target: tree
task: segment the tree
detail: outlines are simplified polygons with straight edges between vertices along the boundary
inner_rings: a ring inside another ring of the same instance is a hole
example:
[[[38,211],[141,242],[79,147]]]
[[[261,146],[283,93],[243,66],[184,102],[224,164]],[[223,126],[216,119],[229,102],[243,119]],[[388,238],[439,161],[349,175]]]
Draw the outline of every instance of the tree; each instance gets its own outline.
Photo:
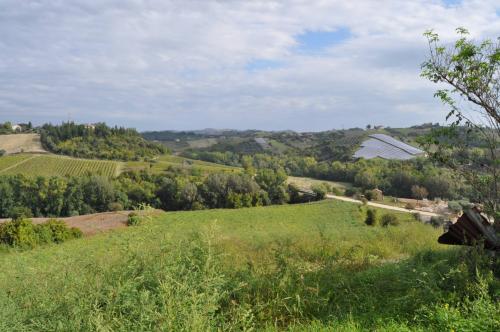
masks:
[[[422,76],[438,84],[444,85],[448,88],[438,90],[434,95],[450,108],[447,119],[452,119],[452,125],[435,131],[425,141],[429,154],[436,159],[455,170],[471,185],[477,196],[485,206],[487,212],[494,216],[496,220],[500,220],[499,207],[499,168],[500,106],[499,96],[500,90],[500,40],[495,43],[490,40],[476,42],[470,39],[468,31],[463,28],[457,28],[459,38],[454,44],[448,47],[441,45],[438,34],[432,31],[428,31],[424,34],[428,40],[430,54],[428,60],[422,64]],[[469,152],[473,141],[470,137],[480,137],[483,149],[487,152],[483,158],[475,158]]]
[[[411,189],[413,197],[418,200],[422,200],[428,197],[428,192],[426,188],[421,186],[415,185],[411,187]]]
[[[289,198],[286,185],[287,176],[285,172],[281,169],[276,171],[272,169],[259,169],[255,178],[255,180],[260,187],[261,188],[268,193],[270,201],[274,204],[283,204],[287,202]]]

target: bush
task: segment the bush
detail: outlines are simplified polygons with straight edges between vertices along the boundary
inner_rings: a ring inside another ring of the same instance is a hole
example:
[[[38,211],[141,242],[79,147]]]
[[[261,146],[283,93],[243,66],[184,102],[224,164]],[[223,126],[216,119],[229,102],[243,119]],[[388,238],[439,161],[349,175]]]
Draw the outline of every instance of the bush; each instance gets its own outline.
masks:
[[[17,219],[0,225],[0,242],[14,247],[25,248],[33,248],[40,244],[57,243],[61,243],[70,239],[82,237],[82,232],[76,228],[68,228],[64,222],[59,220],[51,219],[44,223],[36,225],[34,225],[30,219],[22,218]]]
[[[0,226],[0,242],[8,245],[23,248],[32,248],[36,246],[39,242],[38,235],[32,222],[30,219],[20,218],[15,219],[15,220],[5,223]]]
[[[128,226],[136,226],[140,224],[142,220],[141,219],[139,215],[135,212],[130,212],[128,216],[127,223]]]
[[[377,211],[373,209],[368,209],[367,211],[367,215],[365,220],[365,224],[371,226],[375,226],[378,224],[378,220]]]
[[[345,191],[345,195],[348,197],[354,197],[356,195],[360,194],[360,189],[355,187],[350,187],[352,188],[347,188]]]
[[[340,196],[342,195],[342,190],[340,188],[333,186],[331,186],[331,192],[333,195]]]
[[[317,200],[321,200],[325,198],[327,193],[327,188],[322,184],[320,185],[313,185],[312,188],[311,188],[315,195],[315,199]]]
[[[66,224],[62,220],[51,219],[42,224],[38,226],[49,228],[51,234],[52,240],[51,242],[57,243],[61,243],[73,238],[82,236],[81,230],[74,228],[68,228]]]
[[[429,222],[433,227],[437,228],[443,226],[445,224],[445,220],[444,217],[440,216],[432,216]]]
[[[462,206],[459,202],[455,201],[449,201],[448,204],[448,209],[452,212],[456,214],[460,213],[462,210]]]
[[[16,206],[18,207],[13,207],[9,212],[9,213],[8,217],[14,220],[26,218],[31,218],[33,217],[31,209],[28,208],[23,206]]]
[[[364,193],[364,197],[369,201],[373,200],[373,190],[366,190]]]
[[[396,226],[400,224],[400,222],[398,218],[395,214],[391,213],[387,213],[382,216],[381,221],[382,226],[386,227],[389,226]]]
[[[118,202],[113,202],[108,205],[109,212],[110,211],[115,211],[113,212],[125,210],[122,204]]]
[[[416,206],[414,203],[410,202],[407,202],[409,203],[406,203],[405,208],[409,210],[413,210],[417,207]]]

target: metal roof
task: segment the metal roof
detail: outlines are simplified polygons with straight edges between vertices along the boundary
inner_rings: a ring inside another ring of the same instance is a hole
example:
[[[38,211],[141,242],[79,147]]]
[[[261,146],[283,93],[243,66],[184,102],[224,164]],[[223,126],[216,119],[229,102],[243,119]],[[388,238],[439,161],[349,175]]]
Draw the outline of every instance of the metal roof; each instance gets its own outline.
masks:
[[[368,139],[361,144],[361,148],[354,154],[354,158],[361,158],[370,159],[378,157],[385,159],[407,160],[423,154],[424,151],[397,140],[387,135],[381,134],[371,134]]]
[[[395,139],[393,137],[383,134],[373,134],[369,136],[371,137],[387,143],[401,149],[406,151],[411,154],[415,155],[424,153],[424,151]]]

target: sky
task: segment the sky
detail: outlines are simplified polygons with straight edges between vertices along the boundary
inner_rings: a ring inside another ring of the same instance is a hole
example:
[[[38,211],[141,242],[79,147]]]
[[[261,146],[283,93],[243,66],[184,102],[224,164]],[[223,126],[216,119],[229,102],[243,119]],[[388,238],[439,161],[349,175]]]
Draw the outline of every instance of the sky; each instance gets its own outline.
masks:
[[[432,28],[441,35],[443,42],[449,43],[456,39],[455,28],[465,26],[476,40],[500,37],[500,2],[495,0],[370,0],[291,0],[285,1],[183,0],[0,0],[0,121],[44,123],[57,123],[70,120],[82,123],[102,122],[145,130],[179,130],[216,128],[315,131],[381,124],[394,127],[408,126],[428,122],[445,122],[446,109],[433,97],[436,86],[420,77],[420,66],[427,56],[428,48],[422,32]]]

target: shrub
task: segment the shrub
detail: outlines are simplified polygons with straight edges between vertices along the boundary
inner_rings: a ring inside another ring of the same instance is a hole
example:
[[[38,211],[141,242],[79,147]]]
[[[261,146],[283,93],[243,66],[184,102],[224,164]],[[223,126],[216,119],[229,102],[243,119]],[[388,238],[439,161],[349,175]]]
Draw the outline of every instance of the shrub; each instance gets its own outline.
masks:
[[[79,229],[75,227],[71,227],[70,229],[70,233],[73,239],[74,238],[79,238],[83,237],[83,232]]]
[[[452,201],[448,202],[448,209],[452,212],[456,214],[460,213],[462,211],[462,207],[460,203],[456,201]]]
[[[342,195],[342,190],[340,188],[333,186],[331,186],[331,193],[334,195],[338,196]]]
[[[364,197],[369,201],[373,200],[373,190],[366,190],[364,193]]]
[[[444,225],[445,221],[444,217],[440,216],[432,216],[429,222],[432,226],[436,228],[440,227]]]
[[[360,194],[360,189],[355,187],[350,187],[352,188],[347,188],[345,191],[345,195],[348,197],[354,197],[355,195]]]
[[[128,216],[127,223],[128,226],[136,226],[140,224],[142,220],[141,219],[139,215],[135,212],[130,212]]]
[[[383,199],[383,197],[382,192],[376,189],[372,189],[374,190],[366,190],[364,193],[365,196],[368,200],[373,201],[382,201]]]
[[[57,243],[61,243],[70,239],[82,237],[82,231],[76,228],[68,228],[64,222],[56,219],[51,219],[44,223],[36,225],[34,225],[30,219],[20,218],[0,225],[0,242],[11,246],[23,248],[33,248],[40,244]]]
[[[28,208],[23,206],[16,206],[18,207],[13,207],[9,212],[9,216],[7,216],[13,220],[14,220],[26,218],[31,218],[33,217],[31,209]]]
[[[315,197],[317,200],[321,200],[325,198],[327,193],[327,188],[322,184],[320,185],[315,185],[311,188],[315,195]]]
[[[110,211],[122,211],[124,208],[122,204],[118,202],[113,202],[108,205],[109,212]]]
[[[35,230],[35,228],[30,219],[20,218],[15,219],[15,220],[5,223],[0,226],[0,242],[6,244],[10,246],[25,248],[32,248],[36,246],[39,242],[38,236]]]
[[[408,202],[407,204],[406,202],[405,208],[409,210],[412,210],[416,208],[416,205],[414,203],[410,202]]]
[[[462,200],[457,201],[457,203],[459,203],[463,210],[469,209],[473,207],[475,205],[469,201],[465,199]]]
[[[378,220],[377,211],[373,209],[368,209],[367,211],[367,215],[365,220],[365,224],[371,226],[375,226],[378,224]]]
[[[398,218],[395,214],[391,213],[387,213],[382,216],[381,221],[382,226],[386,227],[389,226],[396,226],[400,224],[400,222]]]
[[[49,227],[52,237],[52,242],[57,243],[61,243],[67,240],[71,239],[75,237],[80,237],[82,236],[75,236],[74,228],[70,229],[62,220],[51,219],[39,226]]]

